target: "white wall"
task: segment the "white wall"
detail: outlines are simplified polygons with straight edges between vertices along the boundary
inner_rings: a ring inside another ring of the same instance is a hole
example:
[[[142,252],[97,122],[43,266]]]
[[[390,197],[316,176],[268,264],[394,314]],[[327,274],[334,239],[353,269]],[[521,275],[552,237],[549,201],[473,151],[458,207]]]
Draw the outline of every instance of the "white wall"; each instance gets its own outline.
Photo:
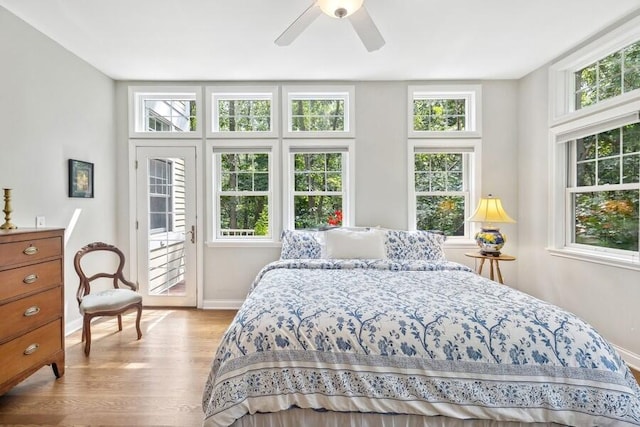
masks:
[[[85,244],[97,240],[114,242],[116,222],[115,186],[114,109],[114,82],[91,66],[4,9],[0,7],[0,163],[0,188],[12,188],[12,222],[20,228],[34,227],[36,214],[44,216],[48,227],[66,227],[76,209],[83,209],[74,231],[70,234],[65,256],[65,292],[67,324],[80,318],[75,297],[78,281],[73,266],[73,254]],[[68,182],[67,161],[70,157],[95,163],[95,199],[69,198],[67,194]]]
[[[615,345],[632,354],[625,354],[627,362],[639,366],[640,360],[640,312],[637,307],[640,300],[640,271],[630,270],[552,256],[546,250],[547,243],[549,186],[548,173],[549,162],[548,103],[548,71],[546,66],[528,75],[519,82],[518,124],[519,194],[520,220],[518,224],[519,241],[518,286],[523,291],[572,311],[593,325],[601,334]]]

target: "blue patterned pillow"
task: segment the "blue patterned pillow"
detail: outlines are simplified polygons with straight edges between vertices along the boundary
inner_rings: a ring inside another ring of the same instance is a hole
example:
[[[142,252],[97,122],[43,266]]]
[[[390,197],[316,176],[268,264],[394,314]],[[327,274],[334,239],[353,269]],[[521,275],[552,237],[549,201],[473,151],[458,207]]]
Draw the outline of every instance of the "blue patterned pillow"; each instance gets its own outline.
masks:
[[[420,231],[386,230],[385,246],[387,258],[394,260],[430,260],[437,261],[446,260],[443,248],[443,245],[446,238],[444,235],[427,231]]]
[[[317,233],[305,231],[293,230],[283,230],[281,237],[282,244],[281,255],[280,259],[319,259],[321,256],[321,245],[316,236]]]

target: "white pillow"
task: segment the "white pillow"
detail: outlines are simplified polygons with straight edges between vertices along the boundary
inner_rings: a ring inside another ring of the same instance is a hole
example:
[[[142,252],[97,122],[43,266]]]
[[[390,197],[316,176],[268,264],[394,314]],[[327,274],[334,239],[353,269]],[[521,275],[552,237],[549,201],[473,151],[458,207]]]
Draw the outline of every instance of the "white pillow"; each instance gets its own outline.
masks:
[[[358,231],[346,229],[333,229],[325,232],[325,244],[326,258],[341,259],[382,259],[386,258],[385,239],[385,234],[381,230],[375,229],[371,229],[364,231]]]

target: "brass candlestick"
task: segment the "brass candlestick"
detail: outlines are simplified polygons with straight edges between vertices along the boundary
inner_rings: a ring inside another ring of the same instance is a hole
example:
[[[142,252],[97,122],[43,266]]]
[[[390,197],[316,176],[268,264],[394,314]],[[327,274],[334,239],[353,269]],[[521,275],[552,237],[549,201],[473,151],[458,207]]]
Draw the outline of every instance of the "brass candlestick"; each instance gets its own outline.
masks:
[[[11,189],[7,188],[4,188],[4,199],[5,203],[3,211],[5,214],[5,223],[0,226],[0,229],[14,229],[18,227],[10,222],[12,209],[11,206]]]

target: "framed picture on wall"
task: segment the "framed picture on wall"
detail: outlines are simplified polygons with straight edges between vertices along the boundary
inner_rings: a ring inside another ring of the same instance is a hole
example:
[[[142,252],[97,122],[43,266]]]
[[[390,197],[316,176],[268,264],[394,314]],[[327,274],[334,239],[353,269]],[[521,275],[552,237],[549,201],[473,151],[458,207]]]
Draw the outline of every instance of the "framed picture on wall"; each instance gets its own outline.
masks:
[[[68,181],[69,197],[90,198],[94,198],[94,165],[95,164],[79,160],[69,159],[69,174]]]

